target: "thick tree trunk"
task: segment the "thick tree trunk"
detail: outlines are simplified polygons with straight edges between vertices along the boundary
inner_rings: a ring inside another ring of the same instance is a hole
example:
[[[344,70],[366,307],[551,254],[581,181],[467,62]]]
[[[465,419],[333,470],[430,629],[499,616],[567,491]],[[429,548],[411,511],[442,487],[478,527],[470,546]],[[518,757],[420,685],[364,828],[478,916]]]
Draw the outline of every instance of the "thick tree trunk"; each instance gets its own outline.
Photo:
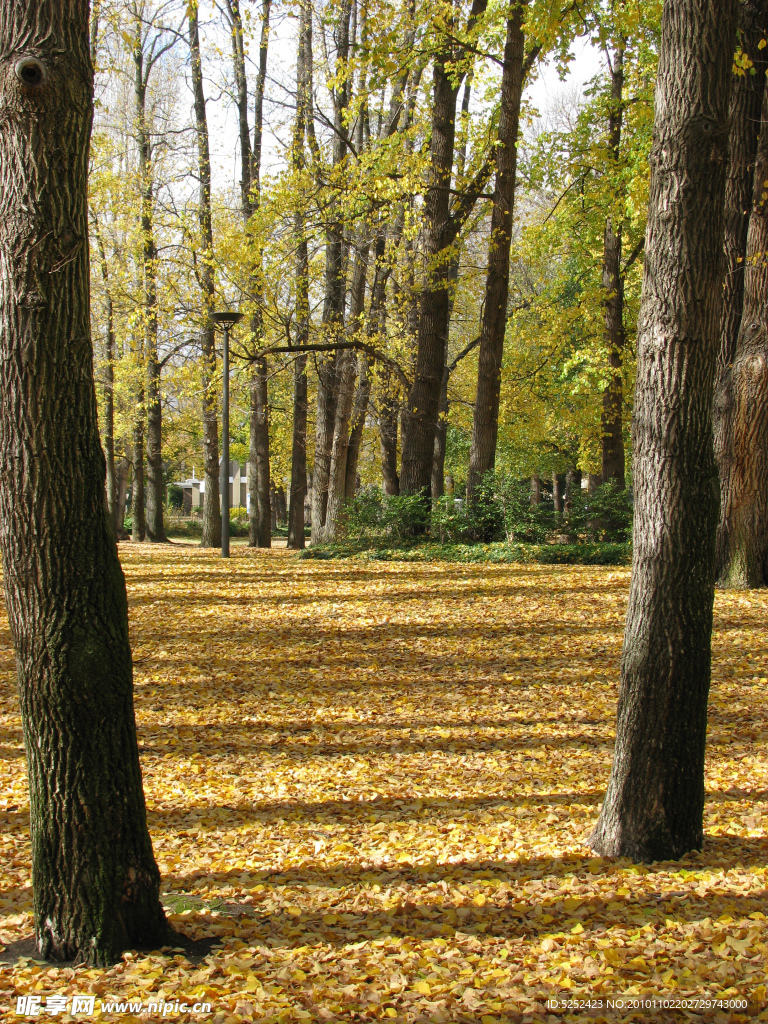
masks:
[[[732,398],[732,412],[729,417],[732,441],[728,471],[721,483],[720,551],[719,581],[722,586],[742,587],[760,587],[768,584],[768,304],[768,205],[764,183],[768,178],[768,90],[765,89],[759,142],[754,173],[754,196],[747,243],[743,311],[736,348],[725,379]]]
[[[215,285],[213,265],[213,244],[211,198],[211,173],[209,139],[200,50],[197,3],[188,6],[188,21],[198,160],[199,192],[198,220],[201,245],[199,280],[203,309],[203,324],[201,335],[203,399],[202,405],[205,487],[204,493],[201,547],[220,547],[222,525],[219,486],[219,460],[217,404],[213,384],[216,358],[214,328],[210,318],[215,304]]]
[[[712,399],[722,295],[723,207],[728,148],[729,106],[738,1],[677,0],[665,4],[656,94],[648,225],[641,311],[638,329],[638,363],[633,434],[635,512],[633,536],[633,567],[622,660],[615,754],[607,794],[589,845],[599,854],[645,861],[674,859],[701,847],[703,836],[704,762],[710,670],[718,491],[712,444]]]
[[[255,364],[250,387],[251,406],[250,427],[250,463],[252,468],[251,479],[249,530],[249,545],[261,548],[270,548],[272,531],[270,466],[269,461],[269,439],[267,365],[265,359],[258,359]]]
[[[495,153],[496,173],[491,223],[491,234],[478,363],[478,371],[466,496],[471,500],[484,475],[494,470],[497,442],[502,362],[507,316],[511,236],[512,232],[517,163],[517,143],[524,76],[525,42],[523,19],[527,4],[511,0],[509,7],[502,79],[498,143]]]
[[[602,477],[600,475],[589,473],[588,476],[588,495],[594,495],[597,491],[602,482]]]
[[[132,675],[125,586],[113,535],[104,512],[105,462],[99,443],[89,318],[87,173],[93,90],[88,31],[88,5],[77,0],[10,0],[0,6],[0,51],[24,57],[8,66],[0,90],[3,114],[0,143],[0,249],[16,257],[0,261],[0,449],[5,455],[0,487],[0,543],[6,604],[14,642],[30,792],[32,877],[37,953],[55,959],[81,958],[99,966],[114,962],[124,949],[138,945],[159,946],[170,937],[159,899],[159,877],[147,828],[132,701]]]
[[[621,265],[622,245],[622,227],[608,216],[604,231],[603,287],[607,296],[605,302],[605,341],[608,354],[608,368],[609,382],[602,395],[602,482],[612,481],[623,490],[625,486],[625,464],[623,434],[623,381],[622,372],[625,335],[623,321],[624,283]],[[617,165],[620,153],[623,117],[624,57],[623,44],[614,49],[611,64],[611,102],[609,114],[609,143],[611,164]]]
[[[728,579],[731,557],[729,531],[733,486],[731,479],[734,465],[734,433],[736,400],[733,369],[743,312],[748,234],[755,184],[755,161],[757,153],[761,106],[765,89],[768,49],[759,50],[759,43],[768,33],[768,0],[743,0],[740,4],[739,45],[753,63],[754,73],[736,77],[733,84],[728,174],[725,195],[725,255],[726,271],[720,327],[720,344],[716,371],[714,409],[714,448],[720,478],[721,510],[716,552],[716,573],[719,580]]]

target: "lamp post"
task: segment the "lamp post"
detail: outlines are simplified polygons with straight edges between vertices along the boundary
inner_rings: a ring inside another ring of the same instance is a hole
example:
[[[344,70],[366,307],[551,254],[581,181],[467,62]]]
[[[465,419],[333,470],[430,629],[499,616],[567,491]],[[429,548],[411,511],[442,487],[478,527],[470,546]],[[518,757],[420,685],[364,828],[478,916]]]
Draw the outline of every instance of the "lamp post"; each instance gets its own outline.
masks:
[[[222,412],[222,436],[220,478],[221,512],[222,518],[221,543],[221,558],[228,558],[230,554],[229,545],[229,513],[230,507],[229,488],[229,328],[243,319],[243,314],[229,311],[211,312],[211,320],[223,328],[223,389]]]

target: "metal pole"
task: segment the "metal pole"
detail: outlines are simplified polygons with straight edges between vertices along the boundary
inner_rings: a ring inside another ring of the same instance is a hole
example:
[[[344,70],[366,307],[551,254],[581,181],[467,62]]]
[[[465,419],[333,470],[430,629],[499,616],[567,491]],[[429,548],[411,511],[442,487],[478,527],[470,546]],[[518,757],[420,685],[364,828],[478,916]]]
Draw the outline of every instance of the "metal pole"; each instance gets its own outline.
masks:
[[[222,456],[220,476],[221,505],[222,511],[221,549],[222,558],[230,557],[229,532],[229,514],[230,508],[229,485],[229,338],[229,325],[224,322],[223,327],[224,336],[223,345],[223,391],[222,414]]]

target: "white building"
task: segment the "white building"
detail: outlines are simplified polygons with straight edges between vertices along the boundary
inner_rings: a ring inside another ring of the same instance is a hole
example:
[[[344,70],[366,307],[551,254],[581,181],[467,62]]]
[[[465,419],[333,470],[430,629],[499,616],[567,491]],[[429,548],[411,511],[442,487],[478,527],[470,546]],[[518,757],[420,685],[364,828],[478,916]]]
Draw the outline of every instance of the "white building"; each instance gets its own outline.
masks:
[[[239,506],[249,508],[249,488],[248,484],[249,462],[242,466],[236,461],[230,461],[229,487],[230,491],[230,508]],[[175,485],[183,491],[183,512],[188,515],[199,512],[203,505],[205,489],[205,480],[197,478],[193,467],[192,477],[185,480],[175,481]]]

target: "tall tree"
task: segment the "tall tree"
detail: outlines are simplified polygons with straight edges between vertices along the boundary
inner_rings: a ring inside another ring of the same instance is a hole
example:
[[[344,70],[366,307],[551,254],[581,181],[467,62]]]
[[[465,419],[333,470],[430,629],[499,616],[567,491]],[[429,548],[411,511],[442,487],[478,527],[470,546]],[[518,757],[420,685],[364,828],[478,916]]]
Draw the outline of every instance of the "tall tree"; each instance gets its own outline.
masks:
[[[725,204],[725,251],[726,271],[715,387],[714,416],[715,454],[720,478],[721,500],[716,559],[718,578],[724,582],[742,575],[742,586],[746,579],[740,569],[732,575],[730,525],[733,502],[734,435],[736,398],[733,369],[744,308],[747,246],[754,189],[756,185],[755,166],[760,126],[760,111],[765,89],[768,49],[759,47],[768,34],[768,0],[743,0],[740,4],[739,43],[741,58],[736,64],[737,77],[734,82],[731,109],[730,152]],[[760,198],[762,186],[756,194]]]
[[[605,338],[608,355],[609,381],[603,392],[601,425],[602,431],[602,483],[614,482],[622,490],[625,485],[625,465],[623,431],[623,382],[622,367],[625,342],[624,319],[624,280],[621,263],[622,253],[622,224],[609,215],[605,224],[603,254],[603,286],[606,293],[605,306]],[[606,48],[611,84],[608,124],[609,162],[615,172],[620,156],[623,115],[624,65],[624,39],[619,39],[612,52]]]
[[[311,532],[312,544],[322,540],[325,531],[332,447],[336,417],[336,403],[338,391],[338,355],[335,349],[327,355],[321,355],[317,362],[318,377],[312,493]],[[325,229],[325,278],[322,322],[324,341],[330,345],[340,340],[344,325],[345,299],[345,260],[344,217],[341,205],[337,199],[330,202]],[[351,96],[351,78],[348,70],[352,0],[340,0],[334,31],[335,49],[335,75],[331,91],[334,113],[332,156],[333,170],[340,175],[348,153],[349,140],[348,136],[347,113]]]
[[[215,291],[211,197],[211,172],[209,138],[200,46],[197,1],[192,0],[187,8],[198,161],[199,190],[198,220],[200,235],[200,251],[197,257],[196,270],[202,298],[203,316],[201,335],[203,396],[202,404],[205,487],[204,492],[201,547],[220,547],[222,526],[219,484],[219,454],[217,405],[213,384],[216,363],[214,326],[211,317],[215,303]]]
[[[99,443],[90,328],[87,193],[88,151],[93,109],[93,74],[89,51],[88,4],[83,0],[8,0],[0,6],[0,52],[13,55],[0,86],[0,246],[15,257],[0,262],[0,448],[5,454],[0,484],[0,544],[6,602],[15,648],[30,792],[32,874],[37,953],[46,958],[82,958],[97,966],[111,963],[129,946],[163,944],[170,936],[159,898],[159,876],[147,827],[134,717],[125,583],[104,508],[105,462]]]
[[[701,847],[703,835],[704,760],[710,675],[715,543],[718,510],[717,479],[712,446],[712,399],[722,292],[722,248],[731,79],[738,10],[737,0],[666,0],[662,21],[662,39],[656,93],[648,226],[638,344],[638,363],[634,425],[635,509],[632,574],[622,661],[615,753],[607,794],[589,845],[600,854],[646,861],[676,858]]]
[[[436,30],[437,48],[433,62],[432,110],[429,150],[430,180],[424,203],[424,243],[427,277],[420,299],[417,352],[414,379],[403,415],[403,436],[400,486],[404,492],[430,494],[433,452],[448,335],[450,304],[450,253],[459,231],[490,172],[490,163],[486,163],[475,181],[452,210],[450,183],[454,158],[456,110],[458,95],[466,69],[463,62],[467,51],[459,39],[472,33],[487,6],[487,0],[473,0],[466,26],[459,26],[452,3],[441,6]]]
[[[266,81],[271,0],[262,0],[259,60],[254,96],[254,124],[252,141],[249,128],[247,80],[245,58],[245,44],[239,0],[226,0],[232,35],[232,47],[241,156],[241,212],[247,234],[250,222],[260,205],[260,182],[263,124],[263,104]],[[250,385],[250,416],[249,545],[261,547],[271,547],[271,522],[267,366],[265,358],[257,358],[254,363]],[[253,257],[254,269],[250,284],[254,305],[250,326],[253,347],[259,348],[263,332],[263,301],[260,277],[261,249],[254,245]]]
[[[143,353],[146,364],[146,533],[150,541],[159,542],[166,541],[163,518],[164,478],[162,451],[162,406],[160,390],[161,366],[158,354],[158,315],[157,266],[158,258],[154,228],[154,195],[152,137],[147,108],[147,94],[150,74],[157,61],[169,44],[161,43],[161,34],[148,26],[143,6],[134,3],[133,7],[135,128],[139,160],[140,193],[140,218],[142,242],[141,263],[143,298]]]
[[[305,548],[304,504],[307,490],[307,469],[306,446],[308,405],[307,354],[297,355],[294,365],[294,385],[289,518],[287,546],[298,551]],[[305,142],[312,102],[312,9],[310,0],[301,0],[297,52],[296,118],[291,156],[292,168],[297,177],[305,170]],[[305,218],[301,205],[297,204],[294,214],[294,230],[296,241],[296,262],[295,277],[297,336],[297,345],[308,345],[309,338],[309,260]]]
[[[743,310],[737,342],[727,373],[727,386],[731,394],[732,409],[729,416],[730,448],[727,473],[721,481],[720,557],[719,572],[721,585],[739,587],[757,587],[768,585],[768,306],[768,195],[765,184],[768,179],[768,90],[764,90],[761,126],[754,172],[754,195],[747,239]]]
[[[510,256],[517,164],[517,142],[525,67],[525,39],[523,24],[526,2],[513,0],[509,3],[501,91],[498,142],[495,152],[496,173],[491,222],[491,234],[485,296],[480,335],[477,384],[466,494],[471,498],[483,476],[495,467],[503,350],[507,320]]]

